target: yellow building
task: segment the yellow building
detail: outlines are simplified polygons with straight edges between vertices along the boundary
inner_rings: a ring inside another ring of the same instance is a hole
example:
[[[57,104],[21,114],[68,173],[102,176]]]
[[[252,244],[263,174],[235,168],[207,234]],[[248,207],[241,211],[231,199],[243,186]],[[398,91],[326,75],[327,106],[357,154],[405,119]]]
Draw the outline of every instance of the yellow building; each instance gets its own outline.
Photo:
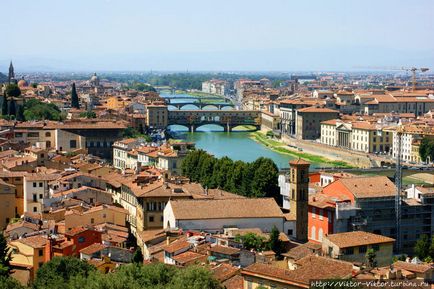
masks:
[[[126,105],[126,101],[120,97],[116,96],[113,96],[106,99],[106,108],[108,109],[117,110],[125,107]]]
[[[322,251],[324,255],[334,258],[350,262],[354,262],[367,264],[366,254],[369,249],[373,249],[376,255],[375,260],[378,266],[386,266],[392,263],[394,239],[384,236],[362,231],[356,231],[352,232],[348,232],[329,235],[324,237],[322,243]]]
[[[22,171],[18,171],[14,172],[2,171],[4,172],[0,172],[0,179],[9,184],[14,186],[15,188],[15,215],[13,216],[20,216],[24,214],[24,198],[23,181],[24,175],[28,174],[27,173]]]
[[[23,271],[28,274],[29,281],[33,280],[36,275],[37,270],[46,262],[50,260],[49,246],[47,246],[48,242],[49,242],[46,236],[37,235],[12,241],[8,244],[11,250],[11,264],[14,270]]]
[[[147,105],[146,108],[146,123],[147,127],[158,129],[166,128],[168,124],[168,110],[166,105]]]
[[[0,179],[0,228],[5,229],[8,224],[10,220],[16,216],[16,201],[15,186],[7,183]]]
[[[97,224],[108,223],[120,226],[126,226],[126,220],[128,213],[128,211],[122,208],[116,206],[108,205],[103,205],[94,207],[84,212],[80,212],[76,210],[70,210],[65,213],[65,230],[67,231],[75,227],[80,226],[95,225]]]

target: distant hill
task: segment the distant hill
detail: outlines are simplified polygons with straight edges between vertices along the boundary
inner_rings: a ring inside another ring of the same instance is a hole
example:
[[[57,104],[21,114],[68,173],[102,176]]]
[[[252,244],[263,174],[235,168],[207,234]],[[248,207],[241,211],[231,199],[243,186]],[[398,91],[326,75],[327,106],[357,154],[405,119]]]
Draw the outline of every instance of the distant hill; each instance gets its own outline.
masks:
[[[0,83],[3,83],[7,81],[7,76],[4,74],[0,72]]]

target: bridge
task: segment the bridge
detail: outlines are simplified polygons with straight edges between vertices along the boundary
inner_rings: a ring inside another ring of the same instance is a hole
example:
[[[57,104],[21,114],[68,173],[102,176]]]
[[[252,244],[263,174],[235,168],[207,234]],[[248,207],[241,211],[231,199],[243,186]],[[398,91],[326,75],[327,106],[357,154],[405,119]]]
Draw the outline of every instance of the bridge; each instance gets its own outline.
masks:
[[[190,132],[195,132],[198,127],[209,124],[214,124],[222,126],[225,131],[232,131],[235,127],[243,125],[250,125],[258,129],[260,128],[261,120],[261,115],[260,111],[240,110],[173,110],[168,112],[168,125],[179,125],[186,126]]]
[[[220,110],[225,107],[234,107],[234,104],[230,103],[203,103],[199,101],[200,102],[189,102],[171,103],[167,104],[174,107],[175,107],[180,110],[181,109],[185,106],[188,105],[192,105],[196,106],[199,110],[203,110],[206,107],[213,107],[217,109],[218,110]]]

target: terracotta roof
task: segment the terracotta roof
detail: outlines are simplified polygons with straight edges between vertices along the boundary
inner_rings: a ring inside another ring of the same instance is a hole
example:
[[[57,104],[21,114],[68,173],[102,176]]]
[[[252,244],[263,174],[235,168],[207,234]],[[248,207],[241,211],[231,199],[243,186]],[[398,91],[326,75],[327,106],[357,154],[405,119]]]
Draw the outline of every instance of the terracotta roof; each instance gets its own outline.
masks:
[[[390,197],[395,196],[396,192],[396,188],[393,182],[390,181],[388,177],[384,176],[374,176],[370,177],[364,177],[344,178],[340,179],[335,182],[327,186],[333,185],[334,183],[339,182],[343,185],[357,198],[367,198],[386,197]]]
[[[169,201],[176,219],[213,219],[236,218],[264,218],[283,217],[283,214],[274,199],[270,198],[263,198],[251,199],[245,198],[243,199],[206,200],[192,200],[182,199]]]
[[[191,244],[188,242],[184,240],[177,240],[164,247],[164,251],[168,252],[169,253],[174,253],[179,250],[191,247]]]
[[[292,160],[288,163],[291,165],[310,165],[310,163],[300,158]]]
[[[210,253],[211,252],[212,252],[225,255],[235,255],[240,253],[240,249],[235,248],[231,247],[216,245],[209,248]]]
[[[80,253],[87,254],[85,255],[90,255],[102,250],[108,246],[106,246],[100,243],[95,243],[91,245],[80,250]]]
[[[182,265],[202,258],[206,258],[206,255],[201,254],[190,251],[187,251],[172,257],[174,260]]]
[[[321,108],[313,106],[309,107],[302,108],[297,110],[297,112],[308,113],[334,113],[339,114],[339,111],[327,108]]]
[[[399,269],[403,269],[412,272],[420,273],[424,273],[430,270],[433,270],[433,266],[431,263],[431,265],[426,263],[420,264],[415,264],[407,262],[402,261],[398,261],[394,263],[393,264],[394,268]]]
[[[225,289],[243,289],[244,281],[243,277],[240,275],[235,275],[222,283]]]
[[[59,174],[49,174],[38,173],[34,174],[26,175],[25,178],[26,181],[52,181],[57,179],[61,177],[61,175]]]
[[[18,241],[24,244],[34,248],[44,248],[47,243],[47,238],[41,235],[35,235],[37,236],[33,236],[29,237],[20,239]]]
[[[385,236],[371,233],[362,231],[355,231],[353,232],[349,232],[333,234],[329,235],[325,237],[331,242],[341,248],[345,248],[352,247],[368,245],[384,243],[392,243],[396,240]]]
[[[211,269],[211,270],[213,273],[214,278],[221,282],[222,282],[232,277],[240,272],[240,269],[236,267],[229,264],[222,263],[212,268]]]
[[[309,242],[306,243],[298,246],[291,249],[286,253],[284,253],[284,256],[294,259],[296,261],[310,255],[314,254],[321,249],[321,244],[317,244]]]
[[[427,187],[417,186],[416,188],[424,195],[434,195],[434,187]]]

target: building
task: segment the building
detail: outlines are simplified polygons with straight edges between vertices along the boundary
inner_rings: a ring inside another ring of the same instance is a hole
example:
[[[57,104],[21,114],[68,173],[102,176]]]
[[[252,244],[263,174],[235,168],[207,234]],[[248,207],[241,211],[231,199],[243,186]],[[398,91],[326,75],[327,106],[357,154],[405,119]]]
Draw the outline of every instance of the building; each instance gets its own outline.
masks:
[[[375,251],[375,259],[377,266],[384,266],[389,265],[392,263],[394,239],[384,236],[361,231],[353,231],[355,232],[338,233],[325,236],[322,241],[322,253],[329,257],[346,261],[358,264],[364,264],[368,265],[366,256],[367,250],[372,249]]]
[[[148,128],[153,129],[165,129],[168,125],[168,110],[166,105],[161,105],[154,104],[150,105],[146,105],[145,111],[146,117],[146,124]]]
[[[7,183],[0,179],[0,196],[1,200],[0,205],[0,226],[1,230],[4,230],[11,220],[17,216],[18,210],[16,206],[16,193],[15,186]]]
[[[89,210],[82,212],[73,209],[65,212],[65,230],[67,231],[73,228],[81,226],[90,226],[104,223],[108,223],[116,225],[125,227],[128,211],[124,209],[117,206],[111,205],[101,205],[99,206],[90,208]]]
[[[321,122],[321,135],[320,142],[327,145],[340,147],[351,150],[369,153],[388,153],[391,151],[393,142],[391,133],[387,130],[383,130],[383,126],[364,121],[347,122],[336,119]]]
[[[46,236],[41,235],[32,236],[11,241],[8,246],[11,248],[11,261],[10,263],[13,269],[22,272],[26,277],[29,282],[33,280],[36,276],[36,272],[43,264],[51,259],[51,255],[50,250],[49,241]]]
[[[43,212],[45,205],[44,200],[45,200],[50,198],[49,191],[49,182],[53,181],[61,177],[59,174],[49,174],[37,173],[35,174],[29,174],[24,176],[23,183],[24,205],[24,212],[28,212],[39,213]]]
[[[117,169],[124,170],[127,168],[131,168],[133,167],[127,166],[128,160],[128,154],[134,147],[138,146],[141,142],[141,140],[139,139],[129,138],[131,139],[125,139],[117,141],[113,144],[113,166]]]
[[[241,270],[241,274],[243,278],[243,288],[250,288],[254,289],[259,287],[266,288],[286,288],[290,289],[301,288],[310,288],[310,281],[313,280],[338,279],[347,279],[352,277],[353,266],[351,263],[324,257],[316,256],[308,256],[298,260],[296,269],[290,270],[267,264],[259,263],[255,263]]]
[[[305,107],[297,110],[296,120],[296,124],[295,137],[299,139],[309,139],[314,140],[320,138],[321,134],[321,122],[326,121],[331,119],[335,119],[339,116],[339,112],[328,108],[310,107]]]
[[[192,200],[182,199],[169,201],[164,210],[164,229],[171,229],[194,230],[212,232],[223,232],[223,228],[233,227],[236,228],[259,228],[265,232],[270,232],[274,225],[279,231],[283,231],[284,219],[282,212],[276,202],[271,198],[266,198],[252,199],[242,198],[240,199],[208,200]]]
[[[208,81],[202,82],[202,92],[211,94],[215,94],[225,96],[229,91],[229,87],[227,82],[223,80],[222,80],[213,79]]]

